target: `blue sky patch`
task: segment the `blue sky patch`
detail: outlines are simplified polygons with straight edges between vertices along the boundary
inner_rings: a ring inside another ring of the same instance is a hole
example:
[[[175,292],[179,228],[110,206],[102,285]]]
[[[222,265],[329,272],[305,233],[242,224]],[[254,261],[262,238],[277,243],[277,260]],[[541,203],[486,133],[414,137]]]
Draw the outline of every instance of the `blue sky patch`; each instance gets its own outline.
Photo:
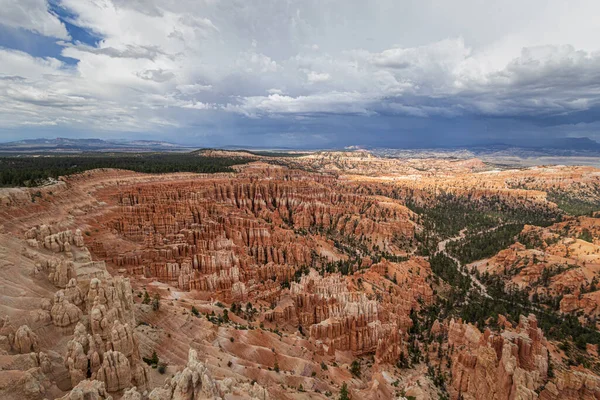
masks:
[[[27,53],[35,57],[52,57],[60,60],[69,65],[73,65],[77,64],[78,60],[67,57],[63,57],[61,54],[63,47],[57,43],[60,41],[55,38],[44,36],[24,29],[12,28],[0,24],[0,47],[22,51]]]
[[[64,24],[69,34],[74,42],[79,42],[96,47],[102,38],[102,37],[89,30],[73,24],[73,21],[76,19],[76,15],[71,13],[67,10],[59,5],[58,5],[56,1],[49,1],[49,8]]]

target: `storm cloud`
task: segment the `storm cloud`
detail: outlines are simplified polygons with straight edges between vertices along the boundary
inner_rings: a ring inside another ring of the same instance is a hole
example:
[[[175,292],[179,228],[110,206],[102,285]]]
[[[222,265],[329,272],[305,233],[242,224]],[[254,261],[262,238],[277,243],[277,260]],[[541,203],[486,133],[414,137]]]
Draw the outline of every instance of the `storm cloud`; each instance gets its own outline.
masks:
[[[505,1],[498,4],[473,0],[440,1],[274,0],[248,2],[229,0],[130,1],[124,0],[0,0],[0,140],[46,136],[113,137],[167,139],[189,144],[217,146],[230,144],[305,147],[325,147],[351,145],[402,146],[454,145],[506,141],[516,143],[537,142],[549,137],[584,136],[600,139],[600,54],[596,38],[600,36],[600,25],[594,20],[600,13],[600,3],[590,0]],[[31,42],[52,39],[57,50],[31,52]]]

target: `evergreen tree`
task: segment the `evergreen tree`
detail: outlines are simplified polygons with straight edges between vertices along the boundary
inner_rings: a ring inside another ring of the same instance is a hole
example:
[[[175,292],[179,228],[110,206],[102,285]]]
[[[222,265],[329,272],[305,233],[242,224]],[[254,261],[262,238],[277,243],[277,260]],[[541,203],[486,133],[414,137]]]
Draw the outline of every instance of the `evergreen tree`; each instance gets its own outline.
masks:
[[[354,360],[351,365],[350,372],[357,377],[360,377],[361,375],[361,368],[360,363],[356,360]]]
[[[342,385],[340,392],[339,400],[350,400],[348,388],[346,383],[345,381]]]

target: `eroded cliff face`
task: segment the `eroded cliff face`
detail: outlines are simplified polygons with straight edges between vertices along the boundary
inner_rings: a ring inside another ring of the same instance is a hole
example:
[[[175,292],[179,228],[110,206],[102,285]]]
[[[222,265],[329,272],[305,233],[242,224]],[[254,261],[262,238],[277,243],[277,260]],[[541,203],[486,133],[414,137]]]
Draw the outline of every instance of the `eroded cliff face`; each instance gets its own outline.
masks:
[[[180,372],[174,375],[171,379],[167,379],[163,387],[154,389],[148,396],[149,400],[180,400],[191,399],[195,400],[210,399],[220,400],[224,398],[231,398],[231,396],[236,396],[253,400],[267,400],[270,398],[268,392],[262,387],[256,383],[239,383],[230,378],[220,381],[215,380],[204,363],[199,360],[198,354],[195,350],[191,349],[189,353],[188,361],[186,367]]]
[[[547,383],[539,395],[539,399],[544,400],[557,400],[562,399],[573,400],[577,399],[588,400],[596,399],[600,398],[600,380],[597,375],[581,367],[575,367],[565,371],[558,371],[554,380]]]
[[[455,398],[475,399],[596,399],[600,397],[600,381],[594,373],[581,367],[562,368],[549,374],[549,366],[553,363],[549,344],[537,324],[535,315],[527,317],[521,316],[519,323],[515,328],[509,326],[501,332],[493,333],[489,330],[482,332],[474,326],[460,321],[451,321],[448,328],[448,344],[451,349],[451,393]]]
[[[546,188],[576,188],[575,182],[595,183],[591,169],[571,168],[496,171],[476,160],[446,161],[373,159],[367,154],[329,154],[293,160],[301,166],[321,169],[316,173],[259,163],[236,167],[236,174],[199,175],[195,174],[144,175],[123,171],[92,171],[67,178],[53,190],[45,189],[34,204],[25,188],[1,192],[0,274],[0,397],[10,399],[206,399],[336,398],[345,382],[352,399],[435,398],[445,394],[454,399],[600,399],[595,367],[569,366],[557,343],[547,340],[534,317],[523,317],[513,326],[506,318],[480,327],[438,316],[440,302],[447,301],[448,285],[432,272],[429,258],[416,255],[419,236],[424,230],[422,219],[404,205],[409,196],[417,207],[428,207],[441,192],[463,195],[475,202],[496,198],[511,206],[556,208],[547,201]],[[517,286],[563,297],[558,306],[565,313],[597,314],[596,292],[592,290],[598,229],[595,218],[580,217],[545,228],[526,227],[524,234],[542,237],[544,244],[531,246],[517,244],[475,267],[496,274],[519,271],[509,277]],[[548,285],[538,285],[545,267],[562,263],[575,266],[550,277]],[[421,332],[416,325],[431,322],[429,332]],[[595,360],[596,347],[589,346],[589,360]],[[591,243],[579,237],[587,232],[593,237]]]
[[[118,253],[96,242],[91,246],[98,256],[132,272],[167,283],[182,290],[198,290],[217,294],[225,301],[245,301],[248,291],[263,291],[262,282],[271,280],[279,283],[290,280],[299,269],[311,266],[317,267],[325,261],[345,258],[349,241],[365,249],[393,253],[406,251],[406,244],[413,242],[415,227],[411,219],[412,213],[398,202],[373,196],[354,195],[342,187],[337,192],[335,182],[321,177],[312,179],[310,175],[293,181],[280,178],[227,180],[165,185],[145,185],[106,195],[107,201],[114,201],[117,207],[106,224],[124,238],[138,244],[138,250],[122,253]]]
[[[90,304],[87,319],[88,325],[78,321],[74,329],[74,337],[68,344],[65,359],[65,365],[68,369],[73,387],[86,378],[95,379],[105,383],[107,392],[113,392],[134,386],[142,389],[146,387],[147,379],[147,372],[139,353],[137,337],[133,329],[136,325],[133,313],[133,305],[132,290],[128,280],[119,277],[104,283],[95,278],[90,283],[86,304]]]
[[[136,335],[132,329],[136,327],[132,289],[128,278],[113,277],[109,274],[103,261],[92,261],[90,253],[86,247],[80,230],[64,230],[60,224],[42,224],[26,231],[24,237],[26,246],[22,248],[21,257],[32,264],[29,277],[55,287],[55,293],[37,300],[39,308],[32,310],[28,319],[39,332],[47,332],[57,340],[62,336],[73,336],[66,346],[66,351],[62,354],[49,347],[51,339],[43,339],[26,324],[14,329],[8,316],[4,318],[3,337],[9,345],[5,350],[9,353],[32,354],[30,366],[38,372],[37,385],[40,396],[57,392],[58,388],[50,383],[52,378],[58,380],[62,388],[77,387],[67,398],[109,398],[105,393],[113,393],[135,386],[144,390],[147,384],[146,369],[139,354]],[[58,372],[66,368],[69,378],[68,383],[62,380]],[[18,320],[24,317],[17,314],[11,317]],[[11,361],[15,366],[15,356],[8,356]],[[99,383],[81,383],[89,379]],[[51,350],[51,357],[42,350]],[[15,396],[19,395],[19,390],[14,388]],[[24,391],[31,390],[23,386]]]
[[[536,317],[532,315],[527,318],[522,316],[518,326],[514,330],[508,329],[499,334],[494,334],[487,329],[483,334],[474,326],[454,321],[450,322],[448,333],[448,344],[455,349],[452,358],[452,388],[466,399],[472,398],[507,399],[530,399],[537,398],[536,391],[546,382],[548,375],[548,354],[547,343],[541,331],[537,326]]]

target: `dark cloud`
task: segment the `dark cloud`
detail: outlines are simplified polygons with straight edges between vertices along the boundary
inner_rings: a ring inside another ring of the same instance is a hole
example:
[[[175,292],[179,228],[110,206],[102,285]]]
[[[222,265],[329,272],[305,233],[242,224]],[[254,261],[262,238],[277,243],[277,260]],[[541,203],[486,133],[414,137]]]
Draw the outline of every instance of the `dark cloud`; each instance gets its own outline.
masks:
[[[500,9],[475,0],[439,1],[427,0],[414,4],[393,0],[362,1],[358,0],[269,0],[251,4],[235,0],[182,0],[176,1],[142,0],[62,0],[49,6],[45,0],[5,0],[7,13],[0,18],[0,31],[12,32],[11,39],[0,43],[0,127],[3,135],[41,135],[53,127],[86,136],[126,134],[132,137],[173,138],[189,143],[268,145],[309,147],[351,145],[401,146],[452,145],[506,141],[525,144],[546,137],[596,135],[600,105],[600,54],[594,38],[600,36],[600,27],[593,18],[600,12],[600,3],[575,0],[567,7],[561,0],[506,0]],[[31,7],[30,15],[24,12],[23,3]]]

